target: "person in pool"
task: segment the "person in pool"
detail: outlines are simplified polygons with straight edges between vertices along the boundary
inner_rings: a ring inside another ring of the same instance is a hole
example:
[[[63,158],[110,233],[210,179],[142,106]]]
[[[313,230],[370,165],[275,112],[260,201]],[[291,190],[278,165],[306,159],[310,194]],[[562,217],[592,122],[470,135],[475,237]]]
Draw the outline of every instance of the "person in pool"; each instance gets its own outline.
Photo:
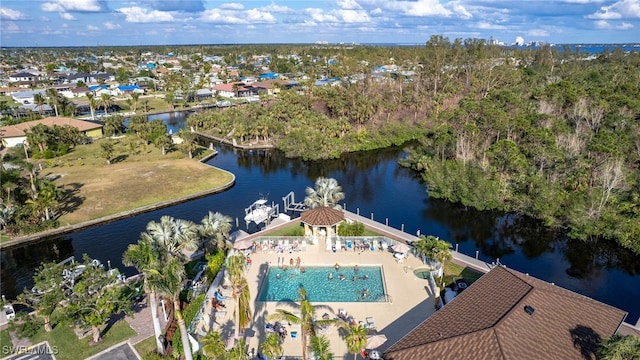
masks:
[[[276,273],[276,279],[280,279],[281,277],[282,276],[278,273],[277,275]]]
[[[345,276],[342,274],[340,274],[339,277],[340,280],[345,280]]]
[[[334,278],[333,273],[329,273],[328,275],[328,279],[331,280]]]
[[[335,267],[336,271],[339,271],[340,267],[340,266],[337,262],[334,267]]]
[[[357,264],[354,266],[354,272],[358,272],[359,270],[359,268]]]
[[[363,277],[363,280],[368,280],[369,276],[368,278],[368,275],[365,274]]]

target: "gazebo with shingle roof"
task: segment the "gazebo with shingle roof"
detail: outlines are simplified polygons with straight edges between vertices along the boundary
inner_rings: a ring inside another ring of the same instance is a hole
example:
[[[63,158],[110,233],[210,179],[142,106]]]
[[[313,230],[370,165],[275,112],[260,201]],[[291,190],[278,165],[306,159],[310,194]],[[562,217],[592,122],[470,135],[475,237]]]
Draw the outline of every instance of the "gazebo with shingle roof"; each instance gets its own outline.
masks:
[[[345,219],[343,211],[324,206],[320,206],[303,212],[301,214],[301,221],[304,225],[306,236],[311,236],[315,239],[321,238],[330,239],[333,235],[337,233],[337,227]]]

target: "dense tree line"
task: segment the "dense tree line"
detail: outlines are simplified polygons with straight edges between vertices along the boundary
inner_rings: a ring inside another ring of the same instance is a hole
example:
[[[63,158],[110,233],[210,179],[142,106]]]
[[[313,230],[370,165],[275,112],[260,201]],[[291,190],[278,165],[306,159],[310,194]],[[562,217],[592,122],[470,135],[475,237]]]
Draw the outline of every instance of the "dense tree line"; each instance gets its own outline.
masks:
[[[188,120],[191,127],[242,143],[251,140],[271,141],[289,156],[306,159],[335,158],[345,152],[379,148],[418,138],[420,144],[403,163],[422,173],[431,196],[446,199],[476,208],[519,212],[542,220],[549,226],[567,230],[571,237],[585,240],[612,239],[640,253],[640,168],[640,71],[640,54],[617,50],[590,57],[577,51],[547,46],[536,49],[511,49],[487,44],[479,39],[453,40],[434,35],[422,48],[374,48],[363,47],[328,49],[336,64],[309,69],[324,72],[315,76],[335,76],[343,80],[340,87],[317,87],[305,83],[297,92],[282,92],[275,101],[245,107],[194,115]],[[373,71],[374,65],[391,63],[412,71],[380,74]]]

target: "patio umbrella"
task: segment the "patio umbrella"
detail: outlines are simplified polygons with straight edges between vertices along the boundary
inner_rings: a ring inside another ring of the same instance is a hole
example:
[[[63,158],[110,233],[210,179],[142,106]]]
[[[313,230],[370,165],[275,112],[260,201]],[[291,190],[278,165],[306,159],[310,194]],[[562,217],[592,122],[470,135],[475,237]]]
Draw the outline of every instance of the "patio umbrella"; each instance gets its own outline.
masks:
[[[371,335],[367,337],[366,344],[366,348],[369,349],[376,349],[387,341],[387,339],[386,335],[382,334],[374,334],[376,335]]]
[[[408,253],[410,249],[410,247],[406,244],[402,243],[398,243],[394,245],[393,244],[392,248],[395,252]]]
[[[234,249],[240,250],[244,250],[250,248],[253,244],[254,241],[250,239],[245,239],[241,240],[237,240],[233,245]]]

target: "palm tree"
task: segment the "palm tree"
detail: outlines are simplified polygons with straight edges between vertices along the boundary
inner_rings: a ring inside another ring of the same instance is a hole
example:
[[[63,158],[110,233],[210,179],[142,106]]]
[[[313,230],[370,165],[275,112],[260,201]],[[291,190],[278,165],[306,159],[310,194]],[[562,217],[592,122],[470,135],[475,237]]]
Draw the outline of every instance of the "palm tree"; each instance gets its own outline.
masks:
[[[232,289],[232,297],[236,300],[237,304],[234,316],[236,316],[235,323],[236,324],[234,337],[239,337],[240,330],[245,328],[250,323],[252,315],[250,304],[250,293],[247,280],[244,276],[244,272],[246,261],[246,257],[240,253],[230,257],[227,261],[227,270]]]
[[[344,337],[345,342],[349,351],[354,354],[354,360],[356,359],[357,354],[364,350],[366,346],[367,336],[368,330],[363,326],[359,324],[354,325],[344,322],[340,326],[346,333]]]
[[[205,248],[209,250],[209,246],[216,244],[215,247],[222,250],[228,249],[231,247],[228,241],[229,235],[232,225],[232,218],[221,213],[209,211],[207,216],[202,219],[200,227],[200,231],[205,238]]]
[[[244,339],[240,339],[229,351],[226,355],[227,360],[249,360],[249,356],[246,351],[247,347],[246,341]]]
[[[221,337],[220,332],[212,331],[199,340],[202,346],[202,350],[205,356],[210,359],[224,359],[226,354],[225,344]]]
[[[640,359],[640,337],[632,335],[622,336],[616,334],[610,337],[603,342],[597,352],[597,358],[600,360],[636,360]]]
[[[152,221],[147,224],[147,232],[157,244],[157,245],[167,253],[168,257],[173,257],[185,262],[186,258],[184,251],[193,251],[198,248],[199,242],[198,228],[196,224],[188,220],[176,219],[170,216],[165,215],[160,218],[160,222],[156,222]]]
[[[309,339],[315,337],[317,330],[324,326],[336,323],[336,320],[330,319],[316,320],[315,307],[307,300],[307,293],[304,288],[300,288],[299,293],[300,297],[299,314],[295,314],[285,309],[276,309],[276,313],[272,314],[267,317],[268,320],[275,320],[288,322],[293,324],[297,324],[301,325],[301,330],[302,356],[303,360],[307,360],[307,352],[309,345]]]
[[[86,96],[88,100],[88,104],[90,108],[91,115],[91,119],[95,121],[95,111],[98,106],[98,101],[95,96],[92,92],[88,92],[87,91]]]
[[[278,334],[274,332],[267,335],[264,342],[259,345],[259,349],[262,354],[267,356],[271,359],[275,359],[283,353],[283,347]]]
[[[156,288],[151,286],[149,279],[157,276],[161,269],[159,258],[159,249],[155,247],[153,241],[148,233],[142,233],[138,243],[129,245],[123,256],[123,264],[127,266],[133,266],[137,270],[144,275],[144,289],[150,302],[152,320],[153,324],[157,350],[158,354],[164,354],[164,348],[160,337],[162,333],[157,311],[156,294]]]
[[[421,235],[419,240],[414,243],[414,250],[416,253],[416,255],[429,257],[431,259],[439,261],[442,265],[447,260],[451,259],[451,252],[450,254],[451,245],[447,242],[436,237],[431,235],[427,236]]]
[[[321,206],[325,206],[340,210],[341,206],[337,204],[340,200],[344,199],[345,195],[335,179],[331,178],[319,177],[315,183],[315,188],[307,187],[306,192],[307,195],[304,201],[305,205],[314,208]]]
[[[196,142],[197,134],[194,133],[184,128],[183,128],[178,131],[177,135],[183,141],[182,144],[183,148],[188,152],[190,160],[193,157],[193,152],[196,147]]]
[[[41,94],[39,93],[35,93],[33,99],[34,97],[34,103],[38,106],[38,110],[40,115],[43,115],[43,108],[46,103],[46,101],[45,97]]]
[[[56,89],[52,88],[48,88],[45,92],[49,100],[50,104],[52,104],[54,108],[56,118],[57,117],[59,116],[58,107],[59,103],[60,105],[60,99]]]
[[[105,113],[104,115],[107,116],[108,114],[108,109],[113,103],[113,96],[107,93],[101,93],[99,101],[102,105],[104,109]]]
[[[330,343],[328,339],[325,335],[319,335],[311,338],[311,347],[313,351],[315,360],[331,360],[334,358],[334,354],[330,350]]]
[[[173,305],[174,317],[177,321],[181,336],[184,354],[186,360],[193,360],[192,355],[188,332],[182,312],[181,306],[180,293],[183,288],[183,283],[186,279],[184,263],[177,258],[169,256],[164,263],[162,267],[163,271],[153,275],[149,278],[150,286],[155,287],[159,293],[173,301]]]

